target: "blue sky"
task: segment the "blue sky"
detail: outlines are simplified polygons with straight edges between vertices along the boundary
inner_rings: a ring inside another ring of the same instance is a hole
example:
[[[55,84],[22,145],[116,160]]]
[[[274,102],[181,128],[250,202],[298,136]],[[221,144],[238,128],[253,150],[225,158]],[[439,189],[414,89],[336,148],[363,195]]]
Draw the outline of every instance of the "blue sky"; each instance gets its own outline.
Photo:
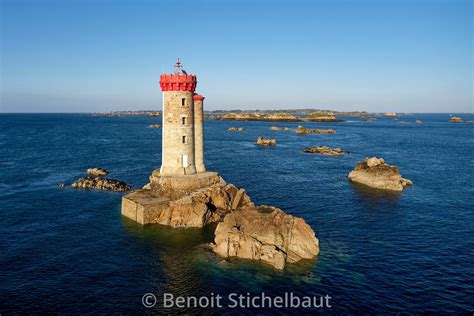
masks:
[[[473,1],[448,0],[440,1],[382,1],[171,1],[1,0],[1,112],[78,112],[161,108],[161,92],[158,85],[159,74],[172,72],[175,59],[179,56],[187,71],[198,76],[198,92],[204,95],[206,109],[256,109],[321,108],[339,110],[354,110],[412,112],[473,112],[473,33]]]

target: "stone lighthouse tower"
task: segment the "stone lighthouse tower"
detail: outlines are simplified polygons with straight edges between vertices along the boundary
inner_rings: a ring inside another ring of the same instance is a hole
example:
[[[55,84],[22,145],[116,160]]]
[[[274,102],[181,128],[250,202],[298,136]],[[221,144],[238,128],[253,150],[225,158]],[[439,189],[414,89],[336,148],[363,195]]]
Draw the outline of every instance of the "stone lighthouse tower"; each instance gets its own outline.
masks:
[[[187,74],[182,68],[179,58],[175,66],[175,70],[173,74],[164,74],[160,76],[160,86],[163,93],[163,110],[162,117],[163,121],[162,144],[162,164],[160,170],[160,176],[165,177],[169,176],[190,175],[205,171],[203,147],[203,97],[195,93],[195,89],[197,84],[197,77],[191,74]]]
[[[204,162],[203,120],[203,105],[204,97],[195,93],[197,82],[196,76],[185,72],[178,58],[174,73],[160,75],[160,86],[163,93],[162,134],[162,164],[160,169],[153,170],[148,183],[141,189],[135,190],[122,197],[122,215],[141,224],[158,223],[163,225],[202,227],[204,222],[216,221],[221,217],[223,209],[236,208],[243,195],[243,189],[239,190],[233,186],[228,185],[217,172],[207,171]],[[205,200],[213,194],[218,194],[214,197],[216,205],[212,207],[206,204],[196,204],[195,195],[199,191],[201,195],[197,200]],[[233,195],[232,202],[228,200]]]

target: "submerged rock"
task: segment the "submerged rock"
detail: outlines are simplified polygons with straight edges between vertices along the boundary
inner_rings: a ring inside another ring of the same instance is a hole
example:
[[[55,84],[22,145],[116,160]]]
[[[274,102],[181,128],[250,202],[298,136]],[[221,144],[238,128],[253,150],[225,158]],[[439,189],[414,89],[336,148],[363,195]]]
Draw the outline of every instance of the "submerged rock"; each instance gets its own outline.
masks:
[[[276,139],[270,139],[263,137],[259,136],[256,141],[255,144],[261,146],[275,146],[276,144]]]
[[[284,127],[272,126],[271,125],[270,130],[277,131],[282,131],[280,130],[286,131],[290,131],[291,129],[292,128]]]
[[[106,176],[110,173],[108,171],[102,168],[91,168],[87,169],[87,174],[90,176],[95,177],[99,177]]]
[[[309,129],[302,126],[298,126],[296,130],[296,134],[334,134],[335,132],[335,130],[331,129],[323,130],[325,129]]]
[[[102,177],[84,177],[86,178],[81,178],[72,183],[71,187],[75,188],[86,189],[106,190],[113,191],[127,191],[132,188],[123,181],[101,178]]]
[[[325,155],[330,156],[340,156],[344,155],[344,153],[341,148],[332,148],[325,146],[316,146],[312,147],[308,147],[304,149],[304,152],[309,153],[316,153]]]
[[[396,166],[386,165],[384,159],[373,157],[365,160],[357,164],[354,170],[349,173],[348,176],[349,180],[375,188],[386,190],[401,191],[408,185],[412,185],[412,181],[407,179],[402,178]]]
[[[418,124],[422,124],[422,121],[420,120],[416,120],[415,123]]]
[[[228,131],[234,131],[241,132],[245,130],[243,127],[237,127],[239,128],[235,127],[232,127],[228,128]]]
[[[287,263],[297,262],[302,259],[312,259],[319,253],[319,242],[313,230],[303,219],[286,214],[280,209],[269,206],[249,206],[240,208],[225,216],[224,221],[218,224],[215,233],[215,239],[211,247],[214,252],[223,257],[236,257],[260,261],[267,263],[278,269],[283,269]]]

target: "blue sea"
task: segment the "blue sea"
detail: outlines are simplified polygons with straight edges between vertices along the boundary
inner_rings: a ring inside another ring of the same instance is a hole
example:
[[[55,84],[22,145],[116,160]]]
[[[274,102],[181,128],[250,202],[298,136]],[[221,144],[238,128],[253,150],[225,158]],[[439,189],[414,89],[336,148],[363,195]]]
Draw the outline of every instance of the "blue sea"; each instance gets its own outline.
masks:
[[[86,168],[101,167],[110,171],[110,178],[122,180],[137,188],[144,185],[152,171],[161,165],[161,129],[149,129],[148,124],[161,123],[158,117],[109,117],[84,114],[2,114],[0,121],[0,314],[23,311],[29,313],[61,312],[67,314],[91,313],[120,314],[148,313],[251,314],[321,313],[330,314],[462,313],[474,311],[474,123],[448,123],[449,114],[423,114],[403,115],[399,120],[384,118],[369,123],[352,118],[340,123],[304,123],[306,127],[336,129],[336,135],[297,135],[293,132],[268,130],[271,125],[295,127],[300,123],[237,122],[205,121],[205,144],[207,169],[220,173],[226,181],[246,190],[255,203],[276,206],[293,215],[305,218],[315,231],[320,242],[320,253],[317,259],[289,265],[282,271],[244,260],[223,260],[210,252],[204,245],[213,240],[213,227],[202,229],[172,229],[155,225],[141,226],[120,215],[121,193],[57,188],[60,183],[68,184],[85,174]],[[238,294],[259,295],[263,292],[273,297],[292,293],[297,296],[331,296],[330,308],[296,309],[164,308],[161,299],[164,292],[178,296],[201,296]],[[358,161],[371,156],[383,157],[387,163],[398,166],[403,177],[411,179],[414,185],[399,193],[386,193],[351,184],[346,177]],[[304,147],[318,145],[339,147],[350,153],[343,157],[330,157],[303,153]],[[278,143],[275,148],[262,148],[251,144],[258,136],[275,137]],[[156,307],[149,309],[141,305],[144,293],[153,293],[159,298]],[[229,126],[244,127],[243,133],[227,132]],[[474,115],[458,114],[465,119],[474,119]],[[414,123],[417,118],[424,122],[419,125]]]

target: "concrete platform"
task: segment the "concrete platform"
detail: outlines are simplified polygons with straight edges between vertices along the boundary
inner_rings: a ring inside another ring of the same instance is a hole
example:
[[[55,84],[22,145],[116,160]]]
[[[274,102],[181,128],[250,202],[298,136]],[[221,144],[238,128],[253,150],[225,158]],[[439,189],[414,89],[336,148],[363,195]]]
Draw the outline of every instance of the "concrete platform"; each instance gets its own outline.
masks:
[[[170,200],[169,198],[163,197],[150,190],[143,189],[139,189],[128,194],[122,197],[122,204],[121,211],[122,215],[143,225],[151,222],[151,218],[155,216],[164,209],[168,207]]]
[[[190,208],[185,203],[192,193],[204,188],[209,188],[216,184],[226,185],[225,181],[215,172],[205,172],[188,175],[166,176],[160,176],[157,169],[150,177],[150,184],[147,189],[138,189],[122,197],[122,204],[121,211],[122,215],[130,219],[143,225],[153,223],[158,223],[168,216],[173,216],[173,209],[170,205],[171,202],[179,200],[182,205],[183,212],[192,211],[194,207],[200,208],[195,204]],[[196,208],[195,212],[200,212]]]

